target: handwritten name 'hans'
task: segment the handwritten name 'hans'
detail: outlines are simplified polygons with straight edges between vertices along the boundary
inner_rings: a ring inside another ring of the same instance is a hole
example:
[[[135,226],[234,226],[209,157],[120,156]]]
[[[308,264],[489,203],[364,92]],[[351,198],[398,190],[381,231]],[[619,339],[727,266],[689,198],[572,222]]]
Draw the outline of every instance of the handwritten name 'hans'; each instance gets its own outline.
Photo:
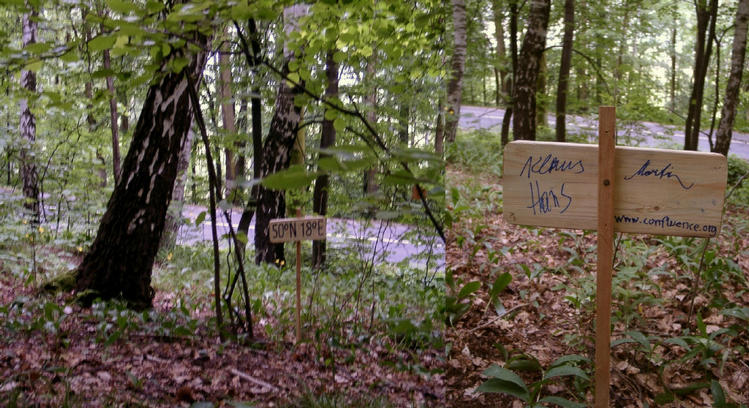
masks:
[[[539,156],[535,161],[533,156],[529,156],[524,165],[520,173],[520,176],[527,172],[527,177],[530,178],[532,174],[540,174],[538,175],[550,174],[553,172],[565,172],[569,171],[575,174],[579,174],[584,172],[584,168],[582,160],[561,160],[557,157],[551,154],[544,156]]]
[[[656,177],[660,179],[669,179],[674,178],[684,190],[689,190],[694,186],[694,182],[688,185],[684,183],[679,175],[674,172],[671,162],[659,169],[658,167],[648,168],[651,164],[649,158],[640,168],[631,175],[624,177],[624,180],[631,180],[638,176],[643,177]]]

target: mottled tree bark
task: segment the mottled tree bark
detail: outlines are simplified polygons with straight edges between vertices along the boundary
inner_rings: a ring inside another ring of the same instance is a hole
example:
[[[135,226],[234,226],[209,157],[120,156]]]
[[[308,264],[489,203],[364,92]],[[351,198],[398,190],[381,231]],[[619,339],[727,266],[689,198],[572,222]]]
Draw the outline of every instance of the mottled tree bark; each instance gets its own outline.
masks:
[[[513,124],[513,132],[515,140],[535,140],[536,130],[536,89],[541,57],[545,47],[550,8],[550,0],[531,0],[527,28],[519,56],[515,82],[513,92],[513,113],[514,117]]]
[[[464,0],[452,0],[453,32],[453,52],[451,64],[451,76],[447,86],[447,109],[445,133],[445,137],[448,143],[454,142],[456,136],[460,114],[460,108],[462,96],[462,83],[465,66],[466,50],[466,6]]]
[[[566,142],[566,106],[569,84],[569,76],[571,65],[573,47],[574,25],[574,0],[565,0],[564,13],[564,31],[562,45],[562,51],[558,81],[556,104],[556,121],[555,125],[556,139],[559,142]]]
[[[718,0],[710,0],[710,5],[706,4],[706,0],[697,0],[695,3],[697,19],[697,37],[695,49],[694,82],[689,101],[688,112],[685,129],[685,139],[684,150],[697,150],[698,146],[705,80],[709,64],[713,40],[715,36],[715,27],[717,16]]]
[[[721,117],[716,136],[716,142],[713,151],[727,156],[732,138],[732,130],[736,114],[736,109],[738,102],[739,91],[741,86],[743,68],[745,60],[747,36],[747,29],[749,18],[749,0],[740,0],[738,6],[735,21],[735,27],[731,61],[731,69],[728,81],[726,85],[725,97],[721,113]]]
[[[327,214],[327,209],[329,182],[329,176],[326,174],[321,174],[316,178],[313,194],[313,209],[314,213],[324,216]],[[338,73],[339,67],[333,58],[334,50],[328,50],[326,58],[326,71],[327,85],[325,93],[325,99],[329,100],[338,97],[339,89]],[[325,149],[331,147],[335,144],[336,135],[336,131],[332,120],[323,119],[320,144],[320,149]],[[325,264],[326,256],[326,241],[318,241],[316,239],[313,243],[313,264],[315,268],[320,268]],[[329,157],[328,153],[320,152],[320,158]]]
[[[28,211],[33,225],[38,224],[40,220],[40,210],[39,197],[38,174],[36,167],[36,160],[33,153],[36,135],[36,127],[35,116],[31,111],[27,98],[22,98],[19,102],[20,113],[19,132],[24,143],[20,150],[21,168],[21,177],[23,184],[24,206]],[[36,43],[38,10],[33,10],[28,13],[24,13],[22,17],[22,43],[24,47]],[[34,71],[28,70],[21,70],[21,86],[30,94],[36,93],[36,75]]]
[[[187,54],[186,48],[172,50],[171,58],[186,56],[191,61],[179,74],[168,71],[159,73],[160,78],[148,89],[141,113],[135,128],[130,148],[123,162],[121,181],[116,185],[101,221],[95,240],[77,270],[76,283],[77,291],[94,290],[97,296],[104,298],[123,298],[135,309],[150,307],[154,293],[150,285],[152,268],[164,228],[167,209],[171,200],[179,161],[179,155],[186,142],[193,116],[188,89],[187,74],[197,78],[202,72],[206,59],[206,53]],[[198,34],[196,40],[201,47],[207,47],[208,39]]]

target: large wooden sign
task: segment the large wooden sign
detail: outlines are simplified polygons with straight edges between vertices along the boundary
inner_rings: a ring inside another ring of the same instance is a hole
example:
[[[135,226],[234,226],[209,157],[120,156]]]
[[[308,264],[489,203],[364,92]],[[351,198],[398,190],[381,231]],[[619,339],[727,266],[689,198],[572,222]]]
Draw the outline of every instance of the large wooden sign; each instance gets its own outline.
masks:
[[[504,217],[509,223],[564,228],[597,230],[595,375],[594,408],[609,407],[610,366],[611,288],[612,280],[614,231],[667,235],[714,237],[719,234],[727,175],[726,158],[719,154],[622,147],[615,147],[615,107],[600,107],[599,112],[599,145],[516,141],[508,144],[504,151]]]
[[[726,182],[727,168],[725,156],[715,153],[707,153],[626,147],[615,147],[614,188],[614,230],[622,232],[685,236],[714,237],[719,233]],[[598,146],[568,143],[514,141],[505,146],[504,163],[504,217],[509,223],[576,229],[597,229]]]
[[[270,221],[269,230],[270,240],[273,243],[289,242],[307,240],[326,240],[326,217],[300,217],[298,218],[275,219]]]

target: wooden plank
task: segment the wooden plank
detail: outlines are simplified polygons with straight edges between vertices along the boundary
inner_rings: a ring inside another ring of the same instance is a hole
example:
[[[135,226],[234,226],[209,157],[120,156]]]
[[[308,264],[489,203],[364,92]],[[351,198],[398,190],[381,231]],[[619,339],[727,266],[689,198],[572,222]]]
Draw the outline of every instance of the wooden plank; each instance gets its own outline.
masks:
[[[721,154],[629,147],[615,147],[616,164],[613,181],[615,188],[615,231],[661,235],[713,237],[719,234],[726,182],[727,171],[726,158]],[[514,141],[505,146],[503,185],[504,217],[509,223],[552,227],[596,230],[598,164],[596,159],[599,146],[569,143]]]
[[[599,107],[599,125],[598,174],[597,193],[598,197],[597,214],[598,237],[597,248],[596,307],[595,372],[595,383],[594,406],[598,408],[607,408],[609,403],[610,361],[610,331],[614,225],[615,183],[615,150],[615,107]]]
[[[296,308],[295,313],[296,333],[296,337],[295,339],[296,343],[300,343],[302,339],[301,328],[301,255],[301,240],[297,240],[296,243]],[[299,219],[302,216],[300,207],[296,209],[296,215]]]
[[[276,243],[309,240],[326,240],[326,217],[296,217],[298,218],[275,219],[270,221],[269,227],[270,241]]]

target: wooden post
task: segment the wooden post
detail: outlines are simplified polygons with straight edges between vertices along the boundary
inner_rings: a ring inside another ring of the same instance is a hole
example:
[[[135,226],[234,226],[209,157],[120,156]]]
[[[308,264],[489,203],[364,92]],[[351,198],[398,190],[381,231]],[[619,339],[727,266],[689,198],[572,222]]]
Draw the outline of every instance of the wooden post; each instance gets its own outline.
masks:
[[[599,408],[609,407],[610,359],[610,331],[614,225],[614,179],[616,138],[615,133],[615,107],[600,107],[599,111],[598,188],[598,222],[596,314],[595,367],[595,392],[594,407]]]
[[[296,311],[295,315],[296,321],[296,343],[299,343],[301,340],[301,316],[300,318],[301,303],[301,241],[296,241]],[[299,219],[302,216],[301,209],[297,208],[296,215]]]

